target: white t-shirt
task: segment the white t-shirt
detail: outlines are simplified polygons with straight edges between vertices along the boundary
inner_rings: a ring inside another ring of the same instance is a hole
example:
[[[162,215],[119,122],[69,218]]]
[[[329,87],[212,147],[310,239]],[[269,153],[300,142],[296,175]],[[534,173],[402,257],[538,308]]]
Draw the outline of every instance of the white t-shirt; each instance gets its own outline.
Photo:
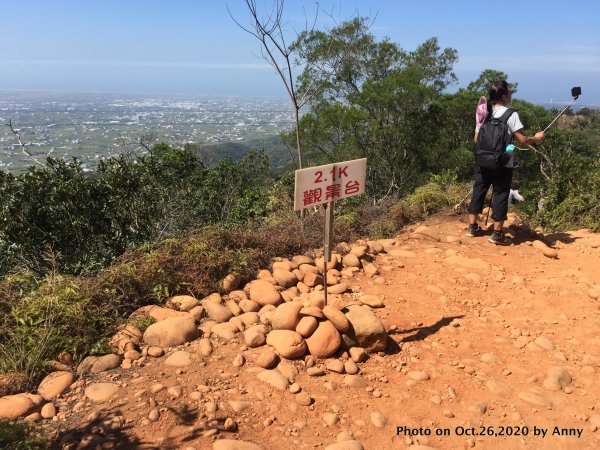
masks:
[[[507,123],[509,130],[510,137],[509,142],[511,142],[513,137],[514,132],[518,131],[524,128],[524,127],[519,117],[518,112],[514,111],[508,119]],[[493,108],[493,117],[499,118],[505,113],[508,108],[505,106],[498,106]],[[514,168],[514,151],[509,161],[505,167],[510,168]],[[478,132],[480,128],[476,128],[476,132]]]

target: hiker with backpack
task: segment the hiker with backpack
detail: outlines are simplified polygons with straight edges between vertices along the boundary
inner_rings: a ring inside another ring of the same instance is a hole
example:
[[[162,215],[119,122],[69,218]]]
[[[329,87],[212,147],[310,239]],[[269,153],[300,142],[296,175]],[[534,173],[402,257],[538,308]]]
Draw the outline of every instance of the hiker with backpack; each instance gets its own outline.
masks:
[[[522,146],[540,142],[544,139],[544,132],[538,132],[532,137],[528,137],[523,134],[523,125],[520,120],[518,112],[507,107],[511,102],[512,91],[505,79],[493,83],[489,89],[489,97],[487,101],[487,112],[483,124],[476,128],[474,137],[476,172],[471,201],[467,210],[469,214],[469,227],[466,235],[472,237],[484,235],[485,231],[477,223],[478,214],[482,213],[485,199],[489,186],[493,185],[492,209],[493,231],[488,241],[497,245],[509,245],[513,242],[503,234],[503,226],[507,216],[509,197],[511,187],[514,163],[514,153],[509,145],[514,136]]]

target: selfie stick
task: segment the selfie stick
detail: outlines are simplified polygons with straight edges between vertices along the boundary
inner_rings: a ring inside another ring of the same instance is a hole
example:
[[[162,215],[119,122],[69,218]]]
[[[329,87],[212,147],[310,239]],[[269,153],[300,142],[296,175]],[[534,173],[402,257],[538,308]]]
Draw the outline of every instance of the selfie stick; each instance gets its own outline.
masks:
[[[573,99],[556,117],[543,131],[545,133],[556,120],[574,103],[578,98],[581,93],[581,88],[579,87],[575,87],[571,90],[573,98]]]

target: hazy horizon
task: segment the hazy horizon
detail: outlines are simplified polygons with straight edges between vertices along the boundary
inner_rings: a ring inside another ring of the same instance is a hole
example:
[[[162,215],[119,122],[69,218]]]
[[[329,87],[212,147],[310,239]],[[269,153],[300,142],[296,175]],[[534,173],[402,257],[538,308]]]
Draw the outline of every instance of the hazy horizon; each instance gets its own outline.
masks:
[[[96,95],[101,96],[121,96],[144,97],[157,97],[191,99],[205,98],[226,99],[256,99],[275,100],[283,102],[290,102],[289,97],[279,95],[221,94],[206,94],[184,93],[158,92],[128,92],[106,91],[78,90],[45,90],[23,89],[0,89],[0,101],[8,101],[2,97],[18,94],[31,98],[50,96],[80,96],[87,95],[92,96]],[[540,101],[533,101],[516,95],[514,98],[531,102],[533,104],[549,106],[553,105],[565,105],[570,104],[573,99],[566,96],[562,99],[547,98]],[[583,101],[581,97],[572,105],[575,110],[583,107],[600,108],[600,104],[594,104]]]

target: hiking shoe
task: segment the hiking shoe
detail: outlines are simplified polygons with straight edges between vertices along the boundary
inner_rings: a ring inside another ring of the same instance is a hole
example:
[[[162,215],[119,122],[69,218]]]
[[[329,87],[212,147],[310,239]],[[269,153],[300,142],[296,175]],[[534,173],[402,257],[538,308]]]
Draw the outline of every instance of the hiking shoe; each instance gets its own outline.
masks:
[[[488,240],[489,242],[493,244],[498,245],[508,246],[512,244],[512,239],[509,238],[505,236],[502,232],[498,232],[494,231]]]
[[[485,230],[484,230],[477,224],[470,224],[467,231],[466,235],[470,237],[474,237],[481,236],[485,234]]]

